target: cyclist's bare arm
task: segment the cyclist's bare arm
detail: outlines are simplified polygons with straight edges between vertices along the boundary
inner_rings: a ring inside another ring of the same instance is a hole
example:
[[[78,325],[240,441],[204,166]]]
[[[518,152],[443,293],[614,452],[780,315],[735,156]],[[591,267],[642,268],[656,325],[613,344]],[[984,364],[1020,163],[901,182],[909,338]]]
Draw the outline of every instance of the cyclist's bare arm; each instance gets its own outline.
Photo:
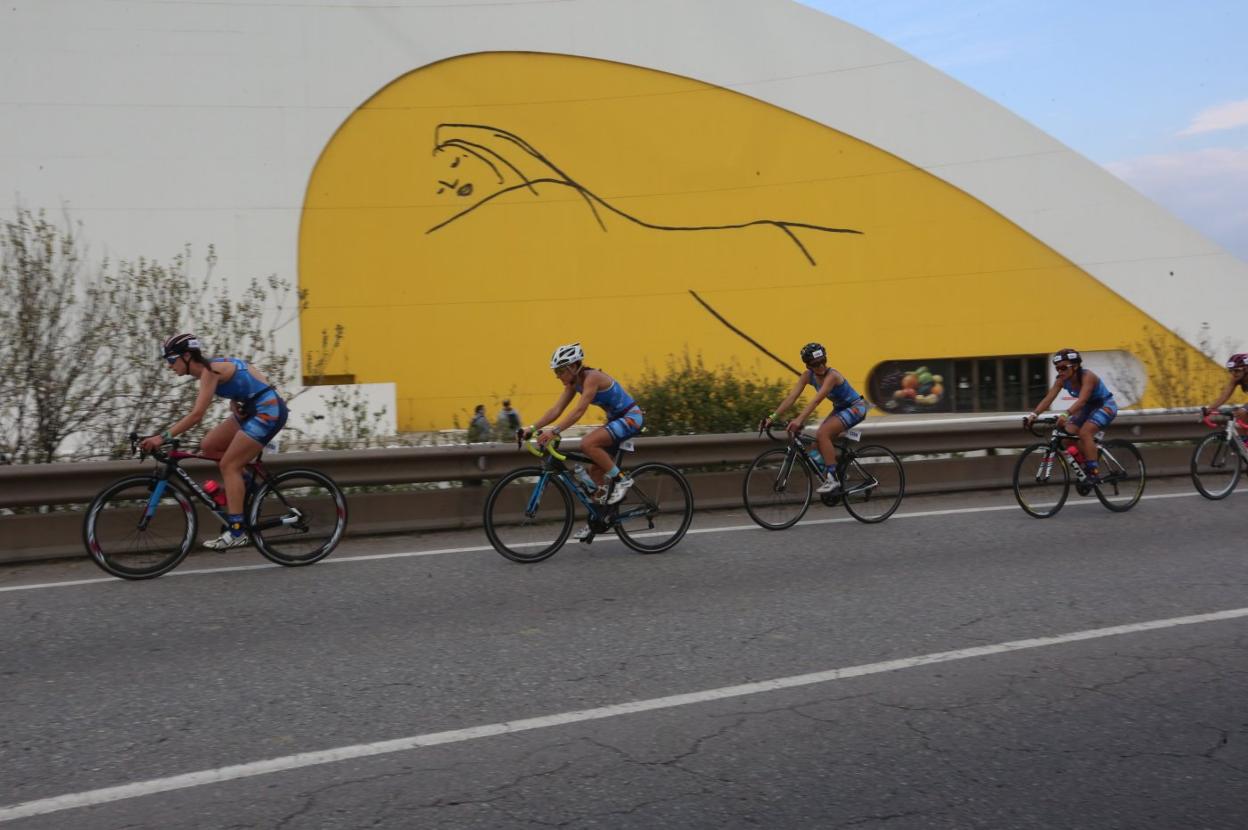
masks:
[[[764,419],[764,425],[769,425],[792,406],[800,395],[802,390],[807,383],[810,370],[804,370],[799,376],[793,388],[774,411],[775,418],[769,416]]]
[[[1055,381],[1046,394],[1029,415],[1029,420],[1033,420],[1042,413],[1048,410],[1057,397],[1061,390],[1062,382],[1060,378]]]
[[[1222,391],[1217,399],[1206,407],[1209,410],[1215,410],[1226,402],[1230,398],[1234,391],[1238,381],[1232,377]]]
[[[531,429],[538,430],[557,419],[561,413],[565,410],[576,394],[574,387],[570,384],[565,384],[564,388],[555,404],[549,409],[532,425]]]
[[[598,391],[610,386],[610,378],[600,372],[595,371],[587,374],[583,387],[583,391],[575,407],[562,418],[554,427],[560,431],[564,430],[576,423],[584,416]],[[569,390],[573,389],[569,386]]]
[[[844,380],[843,376],[835,370],[829,369],[816,394],[795,420],[804,423],[814,412],[817,408],[818,404],[827,398],[833,388]]]

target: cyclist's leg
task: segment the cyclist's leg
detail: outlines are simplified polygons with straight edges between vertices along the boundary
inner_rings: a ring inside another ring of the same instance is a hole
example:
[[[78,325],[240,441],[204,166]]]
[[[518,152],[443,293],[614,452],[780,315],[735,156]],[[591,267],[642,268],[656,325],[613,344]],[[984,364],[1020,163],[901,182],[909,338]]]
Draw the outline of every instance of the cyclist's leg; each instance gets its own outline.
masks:
[[[869,407],[864,398],[860,400],[853,405],[835,412],[827,417],[821,424],[816,433],[816,442],[826,465],[829,470],[834,469],[836,460],[835,443],[836,438],[864,420]]]
[[[243,421],[218,461],[226,491],[228,512],[232,515],[241,515],[245,499],[245,486],[243,471],[249,463],[255,460],[264,448],[281,430],[287,421],[288,411],[284,401],[275,398],[258,407],[255,414]]]
[[[613,448],[618,444],[639,434],[643,424],[643,412],[636,407],[619,418],[610,421],[601,429],[607,435],[601,439],[606,445],[601,451],[606,462],[604,466],[606,478],[617,480],[610,492],[608,503],[613,504],[621,500],[632,485],[632,479],[622,474],[607,451],[608,447]],[[601,464],[601,460],[595,457],[595,461]]]
[[[231,416],[214,427],[207,433],[201,443],[200,453],[210,458],[219,459],[223,456],[230,445],[234,437],[241,430],[241,423],[236,416]]]
[[[604,425],[593,430],[582,439],[580,447],[581,451],[593,461],[593,466],[589,472],[596,484],[601,485],[605,475],[614,465],[609,450],[616,444],[613,436]]]
[[[816,432],[816,443],[826,467],[830,471],[835,468],[836,460],[836,452],[834,443],[837,437],[848,429],[844,421],[839,417],[839,413],[833,413],[826,417],[821,423]]]
[[[1248,445],[1248,406],[1241,406],[1235,408],[1232,413],[1232,417],[1236,420],[1236,432],[1245,444]]]
[[[594,430],[582,440],[581,449],[595,462],[595,468],[592,472],[597,482],[601,483],[603,474],[610,472],[614,466],[611,451],[620,443],[639,434],[644,422],[643,414],[639,408],[634,408],[619,418],[610,421],[606,424]]]
[[[1096,447],[1094,437],[1097,432],[1105,430],[1117,415],[1117,406],[1111,401],[1090,413],[1079,428],[1080,447],[1085,456],[1092,465],[1099,463],[1099,451]]]

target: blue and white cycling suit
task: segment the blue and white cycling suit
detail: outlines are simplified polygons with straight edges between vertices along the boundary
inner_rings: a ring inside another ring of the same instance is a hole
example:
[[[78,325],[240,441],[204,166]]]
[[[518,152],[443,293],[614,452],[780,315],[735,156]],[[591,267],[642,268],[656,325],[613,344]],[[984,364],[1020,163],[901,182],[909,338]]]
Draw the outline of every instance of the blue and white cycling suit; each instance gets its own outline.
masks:
[[[617,443],[638,435],[641,431],[644,421],[644,413],[633,399],[614,378],[611,386],[596,393],[591,403],[603,409],[607,419],[605,427]],[[575,388],[578,394],[583,392],[582,386],[578,384]]]
[[[288,417],[288,407],[271,385],[264,384],[251,375],[244,360],[237,358],[213,358],[212,363],[232,363],[237,369],[229,381],[218,384],[215,391],[217,395],[238,402],[240,411],[235,417],[244,433],[263,445],[268,444],[284,426]]]
[[[833,403],[834,409],[828,418],[835,417],[842,421],[846,429],[851,428],[864,420],[869,409],[869,405],[863,396],[856,392],[847,379],[842,376],[842,382],[832,387],[828,395],[827,399]],[[820,389],[821,382],[812,371],[809,376],[809,385],[818,393]],[[830,367],[829,371],[836,371]]]
[[[1112,393],[1098,376],[1097,385],[1079,413],[1068,421],[1077,428],[1090,420],[1103,430],[1112,422],[1119,410]],[[1073,374],[1071,379],[1063,383],[1063,388],[1068,394],[1077,398],[1081,394],[1082,381],[1076,382],[1076,378],[1081,378],[1083,370]]]

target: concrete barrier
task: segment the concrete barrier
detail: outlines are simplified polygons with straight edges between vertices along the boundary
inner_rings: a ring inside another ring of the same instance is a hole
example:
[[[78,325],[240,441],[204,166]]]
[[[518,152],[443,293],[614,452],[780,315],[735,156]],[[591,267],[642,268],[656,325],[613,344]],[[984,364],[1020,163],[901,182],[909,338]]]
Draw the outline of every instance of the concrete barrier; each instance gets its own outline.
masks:
[[[453,486],[392,492],[349,492],[349,536],[480,527],[485,494],[489,480],[534,460],[507,443],[456,446],[279,454],[264,459],[273,471],[309,466],[329,474],[345,488],[448,482]],[[976,418],[884,419],[864,425],[863,443],[881,443],[904,457],[908,494],[1009,488],[1017,449],[1038,440],[1019,428],[1019,416],[993,416]],[[151,462],[124,461],[0,467],[0,506],[20,508],[42,507],[52,512],[0,515],[0,563],[85,555],[82,540],[83,508],[95,494],[117,478],[151,470]],[[772,443],[746,433],[725,435],[668,436],[638,439],[638,451],[629,461],[664,460],[686,470],[693,485],[697,510],[741,507],[742,468]],[[1109,435],[1139,442],[1150,476],[1187,475],[1192,442],[1209,431],[1188,411],[1127,412],[1118,417]],[[212,475],[212,464],[191,461],[186,468],[198,477]],[[201,508],[201,535],[212,535],[216,521]]]

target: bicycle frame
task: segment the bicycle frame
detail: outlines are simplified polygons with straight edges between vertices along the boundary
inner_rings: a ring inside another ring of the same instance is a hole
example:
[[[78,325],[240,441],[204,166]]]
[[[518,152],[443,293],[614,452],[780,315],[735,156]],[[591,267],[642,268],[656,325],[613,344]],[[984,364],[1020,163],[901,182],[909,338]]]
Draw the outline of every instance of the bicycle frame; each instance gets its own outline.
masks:
[[[777,489],[787,488],[788,478],[795,458],[801,457],[803,463],[819,476],[824,475],[824,470],[815,465],[809,457],[809,447],[815,444],[815,438],[798,432],[788,443],[785,461],[777,478]],[[849,443],[861,440],[861,432],[857,429],[849,429],[835,439],[834,445],[837,450],[837,460],[832,472],[838,481],[843,481],[845,472],[856,459],[856,454]],[[844,492],[839,491],[830,495],[836,498],[863,492],[878,487],[879,483],[864,466],[859,465],[858,469],[863,472],[864,482]],[[775,439],[770,427],[766,430],[770,438]]]
[[[151,454],[160,465],[156,474],[157,480],[139,523],[139,529],[145,530],[167,488],[170,484],[170,475],[176,473],[178,478],[204,505],[227,529],[230,523],[226,513],[191,475],[178,464],[184,459],[216,460],[200,454],[177,450],[177,442],[173,442],[173,449],[166,453],[158,450]],[[254,480],[269,482],[271,478],[258,459],[247,465],[247,470],[251,472]],[[298,521],[299,516],[288,516],[263,522],[259,529],[263,530],[283,524],[292,524]],[[281,498],[280,492],[274,491]]]
[[[1054,463],[1058,463],[1056,456],[1067,454],[1061,442],[1077,442],[1080,435],[1067,432],[1061,421],[1042,419],[1054,424],[1048,440],[1049,452],[1042,461],[1035,477],[1036,481],[1047,481]],[[1116,468],[1121,468],[1117,460],[1103,444],[1104,432],[1099,430],[1092,438],[1101,458],[1106,460]],[[1068,463],[1078,484],[1087,486],[1089,479],[1083,465],[1064,460],[1059,463]],[[1117,472],[1112,472],[1101,476],[1100,485],[1112,485],[1121,479]],[[1038,423],[1043,421],[1037,419]]]
[[[1226,460],[1220,456],[1227,445],[1233,448],[1235,454],[1243,463],[1248,464],[1248,449],[1244,445],[1243,440],[1239,435],[1236,424],[1236,419],[1233,413],[1220,412],[1215,414],[1227,417],[1225,424],[1221,431],[1225,434],[1226,441],[1223,447],[1219,449],[1219,454],[1215,456],[1210,466],[1218,467]]]
[[[533,440],[524,442],[525,449],[542,460],[542,474],[526,506],[526,516],[534,518],[550,477],[559,477],[587,510],[591,526],[597,525],[604,529],[619,519],[643,515],[654,506],[641,505],[621,515],[618,511],[618,505],[605,505],[597,503],[591,499],[565,465],[568,460],[585,463],[592,467],[595,463],[588,456],[572,451],[561,453],[556,448],[557,441],[551,441],[543,448],[538,448]],[[612,462],[618,466],[623,454],[631,444],[631,439],[623,442],[616,447]]]

